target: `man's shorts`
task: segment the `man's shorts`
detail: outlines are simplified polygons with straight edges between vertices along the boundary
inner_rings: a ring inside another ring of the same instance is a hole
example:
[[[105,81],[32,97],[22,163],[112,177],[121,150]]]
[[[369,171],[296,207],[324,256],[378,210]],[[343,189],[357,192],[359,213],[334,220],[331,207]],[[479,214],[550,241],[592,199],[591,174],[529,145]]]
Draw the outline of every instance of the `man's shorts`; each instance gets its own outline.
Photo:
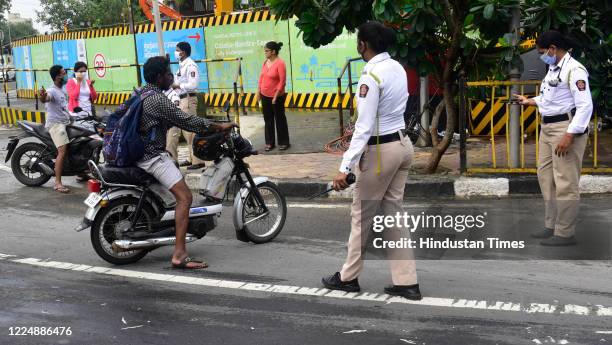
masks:
[[[51,126],[48,130],[49,133],[56,148],[69,144],[69,140],[66,129],[66,125],[57,123],[52,125]]]
[[[179,169],[175,164],[171,156],[166,151],[157,156],[148,160],[138,162],[137,166],[156,178],[158,182],[168,189],[171,189],[174,185],[182,180],[183,176]]]

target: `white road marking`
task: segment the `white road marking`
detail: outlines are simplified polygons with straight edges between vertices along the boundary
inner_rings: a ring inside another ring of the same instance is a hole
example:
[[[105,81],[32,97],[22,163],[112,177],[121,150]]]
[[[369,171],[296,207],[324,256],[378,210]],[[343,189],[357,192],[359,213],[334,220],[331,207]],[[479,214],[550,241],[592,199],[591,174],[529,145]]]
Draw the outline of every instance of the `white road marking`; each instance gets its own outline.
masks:
[[[12,173],[12,169],[11,168],[6,166],[2,164],[0,164],[0,170],[7,172]]]
[[[287,205],[289,209],[290,208],[297,208],[318,209],[329,209],[344,208],[348,208],[350,205],[346,203],[342,204],[343,203],[333,204],[322,204],[300,203],[292,203]]]
[[[368,331],[366,330],[353,330],[344,332],[342,333],[346,334],[360,333],[364,333]]]
[[[0,259],[20,264],[73,271],[82,273],[86,272],[124,277],[129,278],[213,287],[218,287],[237,290],[245,290],[288,295],[301,295],[340,299],[368,301],[378,303],[393,304],[391,303],[417,305],[429,307],[470,309],[491,311],[520,312],[528,314],[556,314],[586,316],[612,317],[612,308],[601,305],[587,306],[568,304],[517,303],[513,302],[426,297],[419,301],[414,301],[403,298],[369,292],[357,293],[350,293],[330,290],[325,288],[292,286],[239,281],[223,280],[146,272],[76,264],[66,262],[46,261],[35,258],[15,258],[15,255],[4,254],[0,253]],[[598,334],[612,334],[612,331],[597,331]]]
[[[612,331],[597,331],[594,333],[599,334],[612,334]]]
[[[140,328],[144,326],[145,325],[137,325],[139,326],[134,326],[121,328],[121,330],[125,330],[129,329]]]

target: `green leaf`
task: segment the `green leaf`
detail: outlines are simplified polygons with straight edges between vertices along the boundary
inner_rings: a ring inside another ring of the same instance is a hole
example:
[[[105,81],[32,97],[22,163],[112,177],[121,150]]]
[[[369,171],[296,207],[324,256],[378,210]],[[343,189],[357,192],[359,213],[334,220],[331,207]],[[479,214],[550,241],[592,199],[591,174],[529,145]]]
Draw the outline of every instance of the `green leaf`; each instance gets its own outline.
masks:
[[[494,4],[490,4],[486,5],[483,11],[483,17],[487,20],[491,20],[493,17],[493,15],[495,8]]]
[[[468,26],[472,24],[474,20],[474,14],[470,13],[471,14],[467,15],[464,21],[464,26]]]

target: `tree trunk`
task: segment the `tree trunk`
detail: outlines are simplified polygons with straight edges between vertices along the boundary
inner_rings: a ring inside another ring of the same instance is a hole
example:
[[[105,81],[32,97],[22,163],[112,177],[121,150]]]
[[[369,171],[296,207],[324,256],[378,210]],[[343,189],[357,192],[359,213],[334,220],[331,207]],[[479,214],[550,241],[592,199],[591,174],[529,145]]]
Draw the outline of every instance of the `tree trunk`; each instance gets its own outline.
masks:
[[[440,102],[436,107],[434,114],[431,121],[430,128],[430,138],[431,136],[432,147],[434,147],[438,145],[440,141],[437,134],[438,130],[439,121],[443,111],[444,111],[445,107],[445,103],[444,102]]]
[[[446,128],[445,135],[442,140],[433,146],[427,166],[427,173],[435,173],[442,157],[452,140],[457,119],[456,118],[457,114],[454,103],[454,98],[457,91],[456,84],[457,76],[454,70],[458,60],[461,49],[460,45],[463,33],[462,26],[467,12],[466,3],[451,2],[448,0],[442,0],[444,14],[451,38],[449,47],[445,55],[445,62],[442,76],[443,94],[443,101],[447,116]],[[437,120],[434,126],[437,128]],[[437,136],[437,133],[431,133]]]
[[[444,138],[433,146],[426,169],[428,173],[435,173],[442,157],[452,141],[457,121],[457,113],[454,100],[456,93],[456,89],[453,85],[447,84],[444,90],[442,105],[446,112],[447,117],[446,120],[446,128]],[[435,133],[436,139],[437,141],[437,133]],[[436,123],[436,131],[437,129],[437,121]]]

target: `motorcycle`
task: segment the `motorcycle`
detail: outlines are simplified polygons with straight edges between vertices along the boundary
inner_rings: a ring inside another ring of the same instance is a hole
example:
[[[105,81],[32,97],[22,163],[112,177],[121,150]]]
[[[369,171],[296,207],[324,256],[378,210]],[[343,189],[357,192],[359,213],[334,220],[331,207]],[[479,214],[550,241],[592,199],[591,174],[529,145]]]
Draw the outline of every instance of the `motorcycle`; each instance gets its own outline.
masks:
[[[24,132],[17,136],[13,136],[9,138],[5,163],[11,160],[11,169],[18,181],[27,186],[39,186],[44,184],[54,175],[55,161],[57,154],[57,150],[48,131],[43,124],[21,120],[16,123]],[[68,154],[64,162],[63,176],[72,176],[84,174],[88,169],[88,160],[99,162],[103,142],[104,122],[88,114],[75,118],[73,123],[66,127],[69,140]],[[18,146],[20,140],[29,137],[37,138],[39,142],[29,141]],[[94,131],[76,125],[76,123],[86,123],[90,123]]]
[[[88,182],[90,193],[85,202],[88,208],[82,223],[74,230],[81,231],[91,227],[90,237],[93,248],[100,257],[109,263],[121,265],[137,262],[149,252],[160,247],[175,244],[175,200],[173,195],[143,170],[136,167],[120,168],[109,166],[101,166],[90,160],[89,165],[94,178]],[[265,177],[252,177],[244,158],[257,154],[250,142],[233,130],[229,136],[220,133],[212,138],[196,136],[194,140],[194,154],[203,160],[215,160],[215,166],[209,167],[200,174],[200,201],[195,198],[189,212],[187,243],[201,239],[217,226],[217,218],[221,216],[224,200],[232,183],[237,187],[233,203],[233,223],[238,240],[259,244],[271,241],[280,233],[286,220],[287,208],[285,197],[276,185]]]

